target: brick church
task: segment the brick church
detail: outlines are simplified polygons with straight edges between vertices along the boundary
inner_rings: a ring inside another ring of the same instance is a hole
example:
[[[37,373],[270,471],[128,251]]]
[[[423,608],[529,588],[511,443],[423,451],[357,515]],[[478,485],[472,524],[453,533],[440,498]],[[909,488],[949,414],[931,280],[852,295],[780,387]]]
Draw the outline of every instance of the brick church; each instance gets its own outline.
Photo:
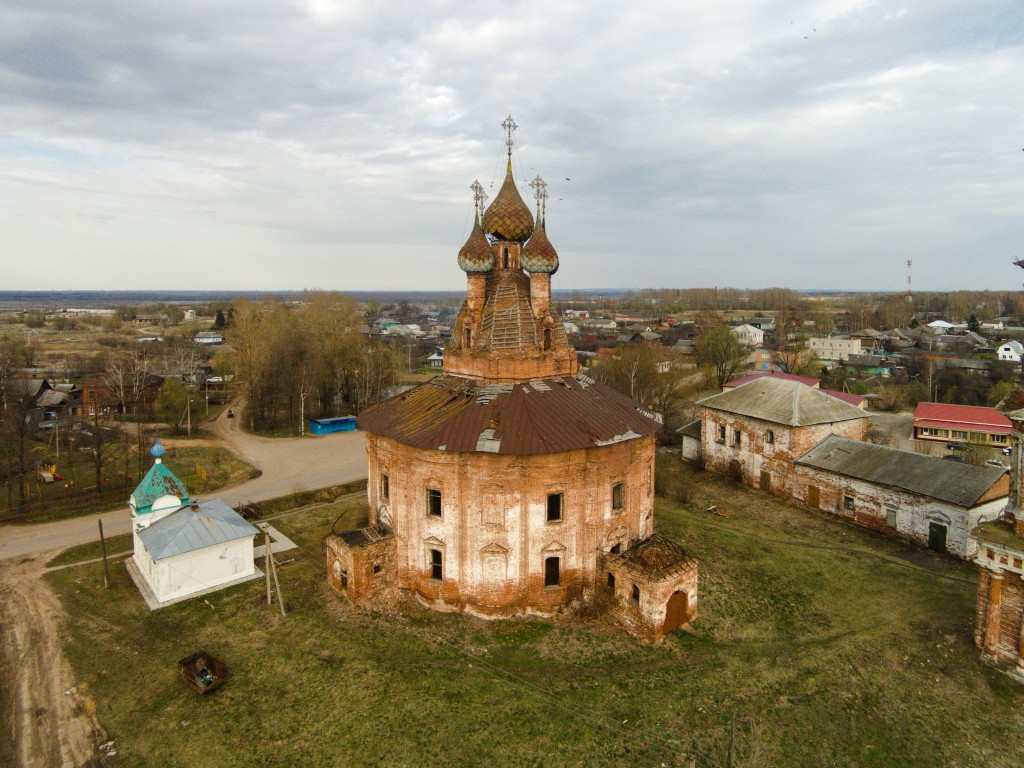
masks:
[[[532,181],[537,216],[520,196],[512,173],[513,120],[505,120],[508,161],[503,185],[489,206],[480,183],[473,183],[476,211],[473,228],[456,260],[467,276],[467,294],[443,357],[443,375],[362,412],[357,425],[367,433],[369,526],[328,536],[325,545],[329,581],[356,604],[364,604],[386,585],[411,591],[421,602],[437,610],[466,612],[483,618],[550,614],[602,592],[611,598],[612,614],[631,632],[654,643],[693,618],[697,610],[697,562],[676,543],[653,532],[655,435],[660,426],[657,416],[632,399],[579,373],[576,355],[551,304],[551,280],[560,260],[546,232],[546,184],[538,177]]]

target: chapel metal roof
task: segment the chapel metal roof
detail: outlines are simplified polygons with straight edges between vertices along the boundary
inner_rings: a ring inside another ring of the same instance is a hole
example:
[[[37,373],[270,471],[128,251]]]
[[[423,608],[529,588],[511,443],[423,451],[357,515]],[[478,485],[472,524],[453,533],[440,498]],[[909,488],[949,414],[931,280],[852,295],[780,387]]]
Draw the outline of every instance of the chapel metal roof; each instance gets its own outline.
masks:
[[[773,377],[762,377],[727,391],[700,400],[699,404],[713,409],[795,427],[868,418],[863,410],[797,381],[784,380]]]
[[[661,426],[656,417],[632,399],[583,375],[518,383],[488,384],[463,377],[442,376],[363,411],[357,421],[359,428],[418,448],[459,452],[485,452],[506,455],[534,455],[598,447],[655,434]]]
[[[156,561],[256,535],[259,531],[219,498],[198,503],[198,510],[188,505],[161,519],[139,532],[139,538],[149,554]]]
[[[182,481],[164,464],[158,460],[151,467],[131,496],[135,503],[135,510],[141,513],[150,511],[153,502],[164,496],[170,495],[178,498],[182,504],[188,503],[189,499],[188,492]]]
[[[967,508],[974,506],[1003,476],[1005,471],[999,468],[946,461],[940,458],[831,435],[798,459],[796,464],[831,472],[877,484],[904,490]]]

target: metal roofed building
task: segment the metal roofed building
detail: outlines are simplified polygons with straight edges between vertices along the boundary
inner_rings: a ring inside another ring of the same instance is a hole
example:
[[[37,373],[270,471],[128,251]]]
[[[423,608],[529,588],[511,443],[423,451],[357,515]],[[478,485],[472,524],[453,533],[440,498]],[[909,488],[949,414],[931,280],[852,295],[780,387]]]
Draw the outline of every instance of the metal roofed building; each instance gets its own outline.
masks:
[[[661,419],[642,404],[579,373],[578,357],[568,342],[564,324],[551,305],[551,278],[560,260],[546,230],[546,184],[538,177],[529,183],[537,206],[534,211],[523,201],[511,170],[513,120],[505,120],[509,158],[501,188],[489,206],[481,184],[472,183],[476,212],[471,233],[456,258],[466,275],[467,293],[443,356],[441,376],[361,412],[356,423],[367,433],[369,525],[358,532],[337,532],[325,540],[328,577],[332,586],[358,604],[371,600],[377,591],[396,586],[436,610],[461,611],[480,616],[551,615],[603,589],[615,592],[616,614],[630,631],[653,642],[697,614],[697,565],[679,546],[659,549],[669,561],[688,565],[677,570],[644,568],[641,556],[626,578],[606,569],[605,555],[636,553],[653,535],[655,437]]]
[[[997,518],[1005,505],[1009,487],[1008,474],[1000,468],[945,461],[940,458],[832,435],[797,459],[799,485],[807,485],[802,499],[814,507],[855,519],[858,524],[900,535],[926,545],[935,550],[971,559],[977,551],[977,545],[968,534],[980,524]]]
[[[954,405],[940,403],[920,402],[914,411],[913,439],[944,442],[955,441],[1002,448],[1010,445],[1011,422],[1007,416],[994,408],[976,406]]]
[[[256,577],[253,542],[259,531],[221,500],[215,499],[200,502],[190,498],[184,484],[162,463],[163,447],[157,439],[151,451],[155,463],[130,498],[134,552],[127,565],[140,591],[147,592],[159,605],[173,602]]]
[[[738,387],[700,400],[701,414],[701,438],[700,459],[708,468],[765,490],[790,496],[794,460],[830,435],[837,434],[856,440],[862,440],[866,437],[868,417],[865,411],[795,379],[772,376],[753,378]]]

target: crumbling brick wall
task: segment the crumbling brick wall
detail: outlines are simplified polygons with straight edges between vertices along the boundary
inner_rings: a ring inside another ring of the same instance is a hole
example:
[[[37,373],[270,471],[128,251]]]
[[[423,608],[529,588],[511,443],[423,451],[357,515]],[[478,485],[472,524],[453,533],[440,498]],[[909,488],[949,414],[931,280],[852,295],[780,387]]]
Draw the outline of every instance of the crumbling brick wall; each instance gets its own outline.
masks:
[[[619,544],[622,549],[653,532],[654,437],[641,437],[590,449],[529,456],[512,456],[417,449],[381,435],[368,434],[370,524],[385,523],[395,535],[396,584],[414,590],[422,600],[442,610],[462,610],[490,617],[528,613],[551,614],[594,588],[598,553]],[[548,495],[561,495],[561,518],[548,521]],[[558,585],[546,585],[546,560],[558,559]],[[441,515],[429,514],[429,490],[440,492]],[[441,578],[434,578],[433,553],[440,552]],[[621,484],[621,508],[615,508],[615,486]]]

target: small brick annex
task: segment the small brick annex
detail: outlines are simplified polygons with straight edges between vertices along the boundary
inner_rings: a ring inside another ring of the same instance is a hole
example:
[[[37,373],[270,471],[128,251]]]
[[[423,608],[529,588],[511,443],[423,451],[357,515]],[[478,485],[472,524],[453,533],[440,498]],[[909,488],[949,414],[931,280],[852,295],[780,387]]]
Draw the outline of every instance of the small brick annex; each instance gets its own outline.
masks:
[[[544,182],[534,183],[538,205],[536,220],[517,192],[509,162],[503,187],[481,217],[482,188],[474,182],[478,207],[473,230],[459,254],[459,265],[467,274],[467,299],[460,312],[444,356],[443,375],[360,413],[357,424],[368,435],[368,527],[327,536],[324,543],[329,582],[356,604],[367,604],[385,586],[407,590],[431,608],[491,618],[527,615],[549,616],[582,600],[608,593],[609,576],[622,587],[614,590],[612,614],[631,632],[652,643],[696,616],[698,563],[677,544],[653,535],[655,435],[661,425],[658,417],[630,398],[583,375],[550,300],[550,278],[559,262],[544,229]]]

